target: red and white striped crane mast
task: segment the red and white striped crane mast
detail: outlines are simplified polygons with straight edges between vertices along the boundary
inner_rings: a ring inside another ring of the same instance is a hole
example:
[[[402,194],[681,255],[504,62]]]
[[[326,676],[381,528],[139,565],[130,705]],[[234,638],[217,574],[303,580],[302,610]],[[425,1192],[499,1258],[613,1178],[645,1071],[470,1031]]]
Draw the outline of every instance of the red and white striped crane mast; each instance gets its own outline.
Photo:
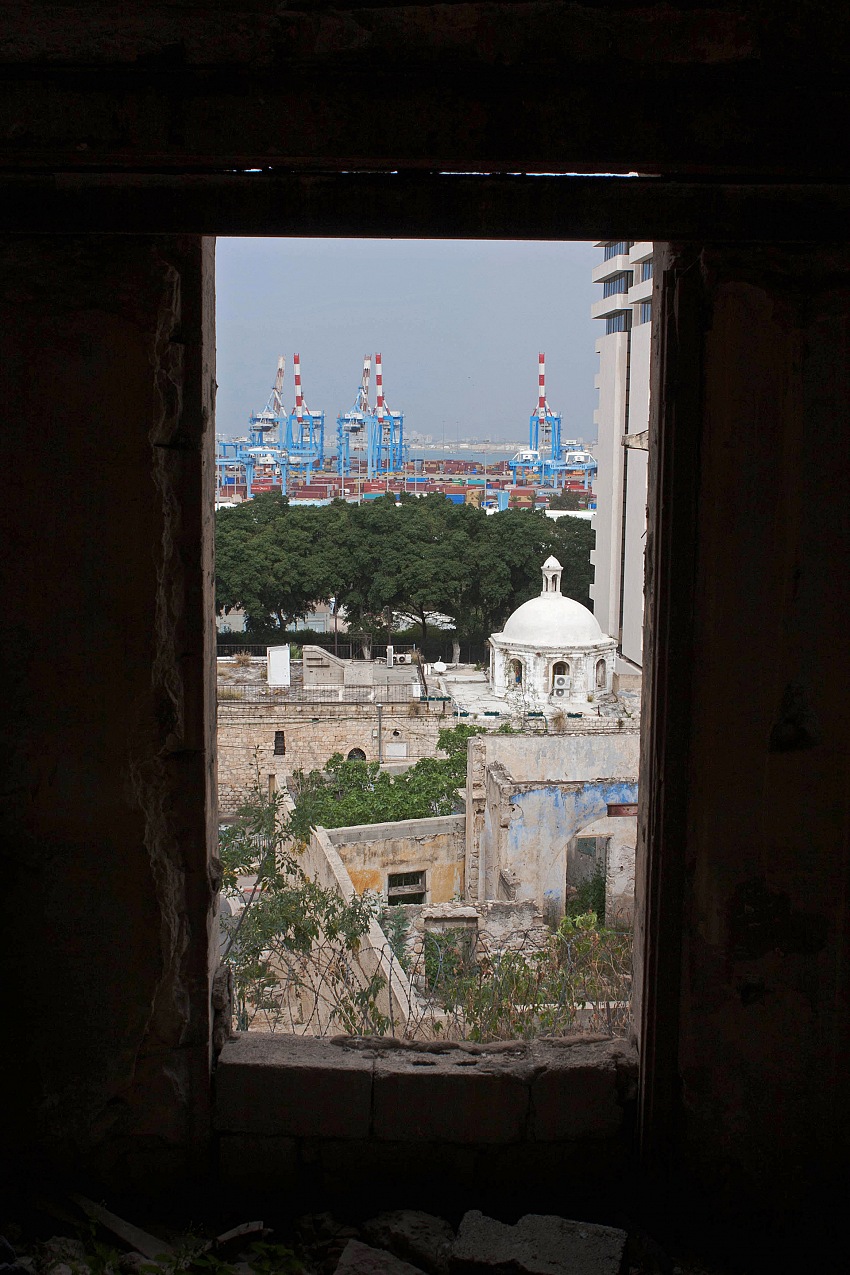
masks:
[[[303,393],[300,356],[297,352],[293,357],[293,371],[295,387],[295,408],[287,418],[286,449],[289,454],[290,467],[303,470],[305,481],[309,483],[314,466],[321,468],[324,460],[324,413],[320,411],[309,411]]]
[[[368,477],[402,471],[405,457],[403,435],[403,413],[391,411],[384,397],[382,356],[377,352],[374,357],[376,404],[374,415],[370,415],[367,446]]]

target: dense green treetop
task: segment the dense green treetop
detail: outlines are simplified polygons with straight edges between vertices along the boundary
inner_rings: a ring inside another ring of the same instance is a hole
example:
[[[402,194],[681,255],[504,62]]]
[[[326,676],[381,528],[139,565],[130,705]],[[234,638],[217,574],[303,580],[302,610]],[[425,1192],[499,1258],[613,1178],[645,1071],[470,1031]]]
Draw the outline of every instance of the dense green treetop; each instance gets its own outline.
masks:
[[[462,639],[479,640],[498,630],[513,609],[540,591],[540,567],[548,554],[555,554],[563,565],[562,591],[588,606],[592,569],[589,556],[595,536],[587,521],[569,518],[552,521],[540,513],[512,509],[490,515],[470,505],[457,506],[435,492],[423,498],[403,496],[399,505],[392,495],[355,506],[339,500],[320,507],[293,507],[278,493],[267,493],[235,507],[218,511],[216,519],[216,608],[221,614],[238,607],[245,611],[249,632],[286,626],[306,615],[314,603],[335,598],[353,626],[370,627],[386,608],[415,616],[425,637],[429,612],[449,615]]]
[[[458,790],[466,783],[467,740],[481,729],[460,725],[439,731],[437,747],[447,755],[442,758],[424,758],[401,774],[391,775],[380,769],[377,762],[346,760],[338,753],[331,757],[323,771],[297,772],[294,777],[295,809],[290,822],[292,836],[307,841],[312,827],[321,826],[331,828],[429,817],[453,813],[459,806]]]

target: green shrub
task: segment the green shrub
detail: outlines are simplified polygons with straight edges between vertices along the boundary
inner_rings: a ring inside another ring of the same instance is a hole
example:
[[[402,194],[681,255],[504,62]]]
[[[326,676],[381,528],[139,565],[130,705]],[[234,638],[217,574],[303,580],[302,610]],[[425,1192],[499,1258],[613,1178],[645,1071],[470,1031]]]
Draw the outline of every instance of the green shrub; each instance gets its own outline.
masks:
[[[605,870],[598,864],[593,874],[580,883],[573,898],[569,902],[567,908],[567,916],[576,917],[587,914],[592,913],[604,924],[605,914]]]

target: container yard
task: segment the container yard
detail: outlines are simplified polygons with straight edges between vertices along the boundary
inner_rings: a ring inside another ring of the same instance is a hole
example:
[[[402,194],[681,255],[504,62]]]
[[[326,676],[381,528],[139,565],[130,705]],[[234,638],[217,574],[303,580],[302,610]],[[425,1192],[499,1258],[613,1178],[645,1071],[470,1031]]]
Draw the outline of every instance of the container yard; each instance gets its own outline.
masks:
[[[325,412],[307,407],[299,354],[293,356],[294,406],[286,411],[285,386],[286,360],[281,356],[271,392],[263,410],[250,415],[245,438],[218,440],[216,460],[216,507],[239,503],[266,492],[279,491],[295,503],[325,503],[335,499],[365,502],[389,494],[422,496],[437,492],[456,504],[471,504],[491,512],[512,508],[547,508],[552,498],[564,491],[580,493],[584,507],[595,508],[594,483],[597,468],[594,456],[580,441],[562,438],[562,415],[549,407],[545,386],[545,354],[538,354],[538,400],[528,420],[528,441],[513,454],[498,458],[499,444],[491,444],[496,456],[483,460],[453,456],[410,456],[411,445],[405,438],[404,411],[391,409],[384,392],[382,355],[366,355],[353,405],[336,416],[335,450],[326,451]],[[373,367],[375,400],[369,398]]]

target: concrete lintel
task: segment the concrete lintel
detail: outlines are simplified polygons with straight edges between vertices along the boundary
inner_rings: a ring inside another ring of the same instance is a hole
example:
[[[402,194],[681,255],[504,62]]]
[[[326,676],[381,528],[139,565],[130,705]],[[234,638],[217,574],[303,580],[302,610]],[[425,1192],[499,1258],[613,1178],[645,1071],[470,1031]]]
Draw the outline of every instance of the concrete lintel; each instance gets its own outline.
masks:
[[[444,172],[309,172],[286,170],[232,173],[63,172],[57,160],[54,173],[3,174],[0,228],[4,233],[186,233],[220,235],[422,237],[558,239],[594,239],[602,229],[610,236],[673,241],[710,238],[712,242],[771,239],[786,242],[821,241],[843,238],[850,213],[850,185],[839,183],[731,183],[727,181],[684,182],[653,178],[512,175],[498,172],[498,164],[473,175]]]

